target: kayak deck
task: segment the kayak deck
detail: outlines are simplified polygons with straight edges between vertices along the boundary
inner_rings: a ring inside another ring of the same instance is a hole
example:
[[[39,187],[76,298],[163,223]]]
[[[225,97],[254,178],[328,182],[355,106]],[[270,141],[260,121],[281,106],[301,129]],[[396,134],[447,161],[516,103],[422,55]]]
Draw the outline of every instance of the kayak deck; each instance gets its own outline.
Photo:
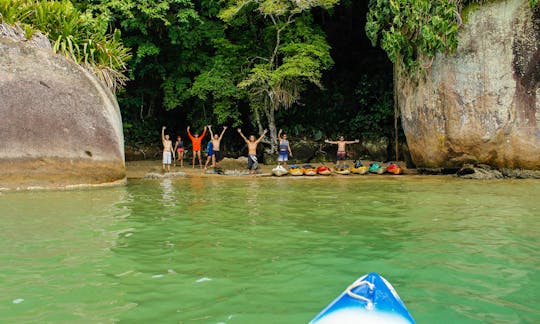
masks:
[[[358,279],[314,318],[309,324],[326,324],[333,323],[337,324],[358,323],[390,323],[395,324],[399,323],[410,324],[415,322],[395,290],[389,282],[378,274],[373,272]]]

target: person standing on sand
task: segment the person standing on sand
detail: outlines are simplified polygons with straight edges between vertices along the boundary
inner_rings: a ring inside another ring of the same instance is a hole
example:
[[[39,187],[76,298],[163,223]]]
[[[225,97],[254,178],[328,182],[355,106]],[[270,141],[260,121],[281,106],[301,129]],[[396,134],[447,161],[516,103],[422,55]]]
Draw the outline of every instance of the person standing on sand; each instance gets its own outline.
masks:
[[[338,166],[339,161],[344,161],[346,158],[346,145],[348,144],[359,143],[359,142],[358,138],[353,141],[345,141],[343,136],[340,136],[339,140],[337,141],[333,141],[325,140],[325,143],[332,144],[336,144],[338,145],[336,166],[337,164]]]
[[[278,133],[278,137],[280,140],[279,146],[279,150],[278,165],[280,165],[282,161],[285,168],[287,167],[288,156],[293,156],[290,146],[289,142],[287,139],[287,134],[285,133],[282,135],[282,129],[280,129]]]
[[[257,145],[261,142],[268,130],[266,129],[264,130],[262,135],[256,140],[254,135],[250,135],[249,140],[245,137],[240,128],[236,129],[240,135],[244,140],[246,143],[248,147],[248,166],[249,173],[250,175],[255,173],[255,171],[258,167],[258,162],[256,153],[257,149]]]
[[[180,135],[178,135],[177,138],[177,140],[174,147],[174,152],[175,150],[178,154],[178,158],[176,161],[178,162],[179,160],[182,168],[183,166],[183,161],[184,145]],[[175,165],[176,167],[176,162]]]
[[[165,171],[165,167],[167,167],[167,171],[170,172],[170,166],[172,162],[173,149],[172,142],[169,138],[169,135],[164,133],[166,128],[164,125],[162,128],[161,136],[163,147],[163,149],[162,170]]]
[[[218,134],[213,134],[211,127],[211,125],[208,125],[208,129],[210,133],[211,137],[211,141],[213,144],[213,146],[212,167],[215,167],[217,162],[219,162],[220,156],[220,143],[223,136],[227,128],[227,126],[223,126],[223,129],[220,135],[218,137]]]
[[[197,134],[196,132],[194,137],[190,132],[190,125],[189,127],[188,125],[187,130],[188,135],[192,142],[193,157],[192,160],[192,168],[194,168],[195,164],[195,157],[197,156],[199,161],[199,165],[202,170],[201,149],[201,142],[204,137],[206,133],[206,125],[200,137],[198,133]]]
[[[206,151],[207,157],[204,168],[206,170],[208,165],[210,161],[213,161],[214,157],[213,142],[211,141],[210,140],[207,144],[207,149]]]

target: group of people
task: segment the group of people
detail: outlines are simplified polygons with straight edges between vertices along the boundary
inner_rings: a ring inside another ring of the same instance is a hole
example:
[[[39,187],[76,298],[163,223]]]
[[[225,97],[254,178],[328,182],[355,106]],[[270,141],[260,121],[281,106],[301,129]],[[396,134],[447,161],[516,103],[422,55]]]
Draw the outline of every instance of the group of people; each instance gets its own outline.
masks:
[[[211,124],[204,127],[203,132],[199,135],[198,131],[192,136],[189,125],[187,128],[187,134],[191,141],[193,154],[192,159],[192,167],[195,168],[195,160],[198,159],[200,168],[202,168],[201,146],[203,138],[205,137],[207,130],[209,131],[211,138],[207,145],[207,159],[204,168],[207,168],[210,162],[212,167],[214,167],[221,157],[220,150],[220,144],[224,134],[228,126],[224,126],[220,135],[213,133]],[[170,166],[173,159],[180,163],[180,166],[183,167],[183,162],[185,146],[180,135],[178,135],[174,146],[170,139],[169,135],[164,133],[166,128],[164,125],[162,128],[161,136],[163,147],[163,158],[162,160],[163,164],[162,169],[164,170],[170,171]],[[175,152],[176,152],[178,156],[176,160]]]
[[[196,132],[193,136],[190,131],[190,126],[187,127],[187,132],[192,144],[192,150],[193,154],[192,161],[192,167],[195,168],[195,161],[197,157],[202,170],[201,143],[208,129],[211,139],[207,145],[207,158],[204,168],[206,169],[211,162],[211,167],[215,167],[221,156],[220,148],[220,144],[224,134],[228,126],[224,126],[221,134],[213,133],[211,125],[206,125],[201,134]],[[165,133],[166,126],[162,126],[161,136],[163,147],[163,171],[170,171],[170,166],[175,158],[175,152],[179,154],[177,160],[183,168],[183,161],[185,146],[179,134],[174,145],[170,139],[169,135]],[[248,151],[248,163],[247,167],[250,174],[255,173],[258,167],[257,147],[268,131],[265,129],[260,137],[256,139],[255,135],[250,135],[248,139],[242,132],[239,127],[237,131],[247,145]],[[287,134],[280,129],[278,133],[279,143],[279,149],[278,164],[287,167],[288,158],[293,156],[290,144],[287,138]],[[360,142],[358,140],[346,141],[342,135],[338,141],[333,141],[325,140],[325,143],[338,145],[337,156],[337,163],[346,159],[346,145]]]

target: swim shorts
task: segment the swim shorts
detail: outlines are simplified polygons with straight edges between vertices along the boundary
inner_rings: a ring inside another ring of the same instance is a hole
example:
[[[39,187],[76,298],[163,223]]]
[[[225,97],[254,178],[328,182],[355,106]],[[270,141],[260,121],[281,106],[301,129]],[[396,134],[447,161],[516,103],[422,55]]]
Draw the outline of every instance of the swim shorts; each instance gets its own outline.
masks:
[[[288,161],[288,152],[284,151],[286,152],[280,152],[279,154],[278,161],[281,162]]]
[[[337,154],[337,160],[345,160],[346,158],[346,152],[344,151],[338,151]]]
[[[255,155],[249,155],[248,158],[248,170],[254,170],[258,168],[258,163],[257,156]]]
[[[166,151],[168,152],[163,152],[163,164],[171,164],[171,157],[172,155],[170,151]]]

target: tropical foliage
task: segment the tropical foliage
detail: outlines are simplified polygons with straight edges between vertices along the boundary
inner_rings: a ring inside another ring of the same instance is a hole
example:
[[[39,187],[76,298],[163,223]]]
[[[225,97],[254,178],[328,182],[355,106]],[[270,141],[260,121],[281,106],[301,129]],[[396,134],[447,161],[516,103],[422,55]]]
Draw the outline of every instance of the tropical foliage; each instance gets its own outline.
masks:
[[[306,84],[310,83],[322,88],[321,79],[323,70],[328,69],[333,63],[330,53],[330,48],[326,41],[325,36],[320,29],[314,28],[310,10],[317,7],[328,9],[336,4],[338,0],[300,1],[278,1],[268,0],[264,1],[242,0],[237,0],[220,13],[220,17],[229,24],[242,26],[249,23],[248,17],[254,13],[259,16],[262,36],[257,46],[251,48],[251,57],[247,57],[249,70],[237,87],[248,91],[249,98],[259,130],[262,131],[261,112],[265,116],[270,132],[271,153],[276,151],[278,141],[275,114],[280,109],[286,109],[299,102],[302,93],[305,89]]]
[[[367,34],[374,46],[379,46],[387,53],[388,57],[393,63],[397,63],[405,72],[414,72],[430,66],[436,53],[439,52],[454,51],[458,44],[457,33],[462,22],[460,14],[463,8],[470,4],[481,4],[489,0],[369,0],[369,6],[368,19],[365,28]],[[529,5],[533,8],[538,7],[540,0],[529,0]]]
[[[417,71],[419,67],[428,67],[437,52],[452,51],[457,48],[457,34],[461,21],[458,9],[459,0],[370,0],[368,18],[365,29],[374,46],[380,45],[392,62],[400,65],[407,71]]]
[[[270,131],[270,150],[276,150],[277,130],[281,128],[295,136],[321,140],[343,135],[349,138],[387,138],[395,142],[393,86],[393,62],[409,73],[428,67],[437,52],[453,51],[457,46],[457,34],[461,21],[460,13],[467,4],[482,4],[485,0],[372,0],[368,1],[337,0],[36,0],[0,0],[0,21],[22,28],[29,39],[37,29],[47,35],[55,51],[92,70],[114,90],[119,89],[117,96],[122,112],[127,143],[137,145],[159,141],[159,128],[164,124],[179,134],[189,125],[198,129],[207,124],[242,126],[247,132],[254,133],[268,127]],[[540,0],[528,0],[531,6],[538,7]],[[236,149],[244,145],[239,140]]]
[[[108,33],[107,21],[102,17],[79,11],[70,1],[0,0],[0,21],[10,24],[19,24],[25,29],[27,37],[31,37],[35,31],[42,31],[50,40],[54,51],[62,54],[95,73],[113,91],[124,86],[127,79],[124,73],[127,69],[127,63],[130,58],[129,49],[123,46],[119,30]]]

